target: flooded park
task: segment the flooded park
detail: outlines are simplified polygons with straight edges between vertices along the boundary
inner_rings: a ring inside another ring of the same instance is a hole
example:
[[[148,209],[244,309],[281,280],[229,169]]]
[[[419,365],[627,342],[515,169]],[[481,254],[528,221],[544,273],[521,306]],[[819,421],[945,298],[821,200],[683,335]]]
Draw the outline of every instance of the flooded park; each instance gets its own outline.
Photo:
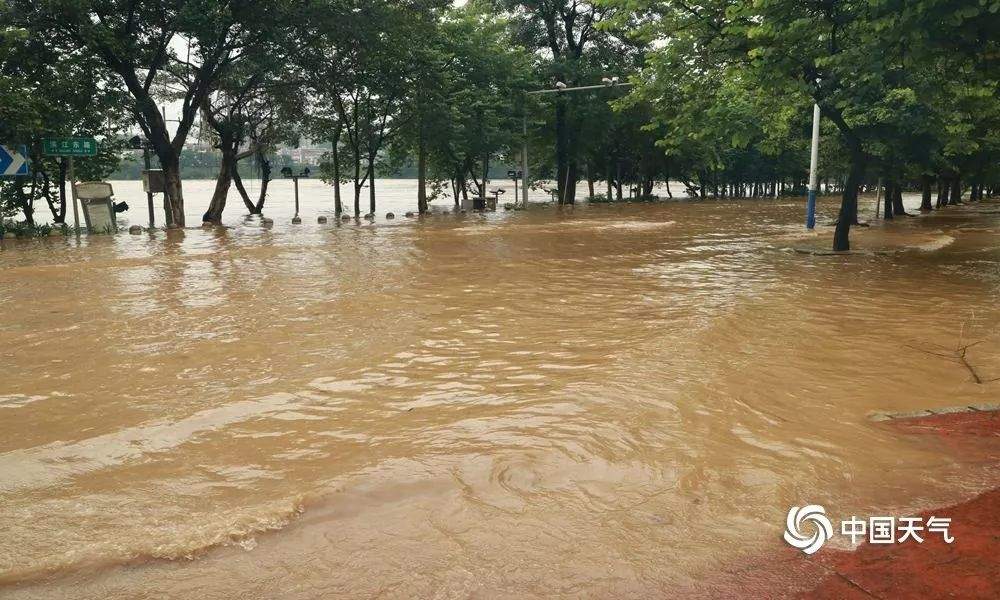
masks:
[[[1000,29],[1000,0],[864,2],[621,0],[0,0],[0,600],[628,599],[899,600],[1000,598]]]
[[[779,547],[787,507],[806,501],[823,504],[838,518],[855,514],[904,514],[966,500],[1000,483],[1000,445],[986,437],[957,448],[946,439],[901,435],[870,419],[872,413],[996,402],[1000,374],[1000,203],[985,201],[857,230],[852,254],[824,254],[839,201],[821,198],[816,232],[802,228],[803,198],[531,206],[528,211],[429,215],[390,223],[315,223],[316,210],[328,193],[303,205],[304,224],[293,226],[288,202],[275,202],[271,230],[235,217],[231,227],[4,242],[0,257],[0,359],[4,380],[0,403],[0,596],[7,598],[234,597],[256,598],[369,597],[476,597],[480,590],[502,590],[511,597],[600,597],[713,596],[705,580]],[[981,383],[946,352],[964,346]],[[874,201],[863,198],[861,219],[867,220]]]

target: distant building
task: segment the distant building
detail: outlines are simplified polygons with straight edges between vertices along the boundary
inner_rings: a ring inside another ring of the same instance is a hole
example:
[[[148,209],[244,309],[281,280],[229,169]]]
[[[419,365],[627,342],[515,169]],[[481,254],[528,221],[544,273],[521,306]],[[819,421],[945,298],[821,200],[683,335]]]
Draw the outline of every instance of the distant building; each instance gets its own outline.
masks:
[[[282,148],[278,150],[278,155],[288,156],[295,164],[310,165],[319,165],[321,161],[322,157],[326,150],[321,148],[313,148],[301,147],[299,148]]]

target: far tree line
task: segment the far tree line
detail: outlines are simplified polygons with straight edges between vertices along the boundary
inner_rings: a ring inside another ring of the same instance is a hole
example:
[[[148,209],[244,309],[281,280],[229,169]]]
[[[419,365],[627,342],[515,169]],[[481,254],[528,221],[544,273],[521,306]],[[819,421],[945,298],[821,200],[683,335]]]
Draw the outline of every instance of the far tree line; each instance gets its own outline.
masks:
[[[766,197],[805,193],[812,105],[819,104],[823,119],[822,175],[826,189],[843,195],[833,248],[849,249],[849,228],[857,222],[857,193],[884,182],[886,219],[903,214],[902,190],[920,190],[923,211],[994,193],[1000,178],[1000,0],[835,1],[471,0],[460,7],[447,0],[49,0],[0,0],[0,142],[28,145],[32,176],[0,182],[2,209],[33,221],[35,208],[44,201],[56,223],[66,219],[66,163],[42,154],[43,137],[91,136],[101,140],[101,155],[79,162],[81,178],[103,177],[128,153],[126,140],[138,130],[166,175],[165,209],[169,226],[185,226],[182,157],[191,141],[208,142],[218,153],[215,190],[202,219],[219,223],[233,187],[251,214],[263,211],[277,148],[308,139],[329,145],[319,173],[333,185],[333,210],[357,215],[376,212],[376,176],[404,165],[417,173],[416,209],[423,212],[435,194],[450,194],[454,200],[485,193],[490,166],[519,164],[526,117],[534,179],[551,181],[556,201],[574,203],[578,182],[585,181],[591,198],[651,197],[658,182],[680,181],[692,197]],[[570,94],[525,95],[534,89],[593,84],[612,75],[636,85]],[[248,161],[260,172],[260,184],[252,197],[243,179]],[[168,122],[163,106],[175,107]]]

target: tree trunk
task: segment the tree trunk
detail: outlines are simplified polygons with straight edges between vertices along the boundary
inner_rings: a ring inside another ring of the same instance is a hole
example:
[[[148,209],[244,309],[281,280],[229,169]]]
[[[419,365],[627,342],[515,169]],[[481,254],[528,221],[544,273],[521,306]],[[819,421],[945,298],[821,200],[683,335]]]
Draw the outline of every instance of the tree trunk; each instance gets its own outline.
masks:
[[[427,160],[423,136],[421,130],[418,141],[418,163],[417,167],[418,177],[418,190],[417,194],[418,212],[422,214],[427,212],[428,208],[426,189],[426,182]]]
[[[164,208],[167,228],[183,228],[185,224],[183,196],[179,162],[176,156],[170,155],[166,157],[160,156],[161,165],[165,181]]]
[[[615,182],[616,196],[616,200],[620,202],[622,201],[622,185],[621,160],[619,159],[616,163],[616,175]]]
[[[936,202],[936,208],[940,209],[948,204],[949,182],[943,177],[938,180],[938,192]]]
[[[222,158],[218,175],[215,189],[209,206],[202,218],[203,222],[220,224],[233,178],[234,162],[230,148],[222,148]],[[224,142],[225,147],[230,144]]]
[[[857,218],[857,210],[858,188],[864,176],[865,166],[865,158],[861,152],[855,151],[852,154],[850,169],[842,195],[842,202],[836,227],[833,244],[833,251],[850,251],[849,231],[851,226]]]
[[[257,202],[252,213],[255,214],[262,214],[262,210],[266,199],[266,195],[269,183],[271,179],[270,175],[271,171],[270,161],[265,158],[263,153],[258,148],[258,162],[261,172],[261,186]]]
[[[952,180],[952,184],[949,202],[952,204],[962,204],[961,198],[962,196],[962,187],[960,175],[956,175]]]
[[[66,185],[68,165],[67,159],[64,157],[60,159],[59,168],[59,206],[58,213],[54,219],[54,224],[64,224],[66,215],[67,203]]]
[[[612,170],[613,161],[609,159],[607,166],[606,181],[607,192],[607,196],[606,200],[610,203],[613,199],[613,181]]]
[[[903,216],[908,215],[905,210],[902,198],[902,186],[897,182],[894,188],[894,193],[892,199],[893,214],[897,216]]]
[[[376,155],[370,154],[368,157],[368,169],[369,191],[369,199],[370,209],[369,214],[373,216],[375,215],[376,208],[375,191],[375,165]]]
[[[356,147],[354,153],[354,179],[353,183],[354,189],[354,214],[355,218],[359,218],[361,216],[360,209],[360,197],[362,185],[360,169],[361,169],[361,161],[359,151]]]
[[[485,204],[488,191],[487,187],[489,172],[489,154],[488,152],[483,155],[482,187],[481,197],[485,208]]]
[[[572,204],[575,199],[575,191],[576,175],[574,166],[570,156],[570,143],[569,139],[570,131],[568,120],[568,113],[566,101],[562,94],[556,94],[555,120],[556,138],[556,161],[557,165],[556,176],[556,184],[559,204]]]
[[[26,223],[33,226],[35,223],[33,216],[34,212],[33,204],[37,187],[37,179],[38,175],[36,171],[32,176],[30,191],[26,194],[22,185],[16,183],[15,192],[17,196],[18,205],[25,218]]]
[[[933,178],[930,175],[924,174],[921,179],[922,191],[922,197],[920,209],[922,212],[934,210],[931,203],[932,189],[932,182]]]
[[[250,198],[238,170],[238,161],[235,161],[232,170],[233,183],[237,189],[238,192],[245,205],[252,215],[254,214],[256,206]]]
[[[589,162],[586,167],[586,172],[588,187],[589,198],[593,198],[595,195],[595,191],[594,187],[595,181],[592,175],[592,168]]]
[[[883,202],[883,216],[885,220],[890,220],[894,219],[893,201],[896,185],[895,181],[887,180],[885,186]]]
[[[332,149],[334,184],[335,213],[338,217],[343,213],[340,185],[341,181],[340,174],[339,151],[339,140],[341,133],[341,126],[338,127],[332,141]]]
[[[557,191],[559,203],[571,204],[575,203],[576,185],[578,178],[578,171],[576,162],[571,153],[572,144],[570,138],[572,130],[569,124],[569,117],[566,99],[561,94],[557,94],[555,122],[556,132],[556,159],[557,166],[556,177]]]

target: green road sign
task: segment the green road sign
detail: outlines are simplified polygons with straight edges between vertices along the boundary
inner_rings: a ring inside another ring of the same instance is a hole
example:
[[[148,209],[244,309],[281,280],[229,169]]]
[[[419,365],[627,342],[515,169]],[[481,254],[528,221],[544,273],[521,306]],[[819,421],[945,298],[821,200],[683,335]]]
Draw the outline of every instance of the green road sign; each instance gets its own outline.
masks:
[[[43,154],[51,156],[93,156],[97,154],[97,143],[95,139],[91,138],[50,138],[48,139],[43,139]]]

